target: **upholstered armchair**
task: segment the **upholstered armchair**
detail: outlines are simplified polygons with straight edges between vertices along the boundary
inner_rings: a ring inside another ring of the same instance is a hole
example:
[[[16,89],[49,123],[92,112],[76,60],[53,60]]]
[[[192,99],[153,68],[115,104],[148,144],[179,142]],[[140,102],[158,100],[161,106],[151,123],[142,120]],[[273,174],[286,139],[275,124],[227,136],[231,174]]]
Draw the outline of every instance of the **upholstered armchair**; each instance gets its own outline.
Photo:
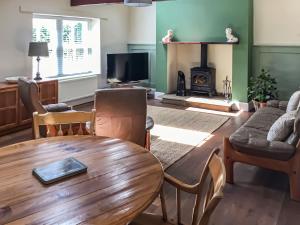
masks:
[[[35,112],[37,112],[41,114],[49,112],[64,112],[72,109],[71,108],[71,107],[64,103],[52,104],[46,105],[42,105],[41,100],[40,102],[39,96],[38,85],[33,81],[20,78],[18,82],[20,97],[26,109],[31,115]]]

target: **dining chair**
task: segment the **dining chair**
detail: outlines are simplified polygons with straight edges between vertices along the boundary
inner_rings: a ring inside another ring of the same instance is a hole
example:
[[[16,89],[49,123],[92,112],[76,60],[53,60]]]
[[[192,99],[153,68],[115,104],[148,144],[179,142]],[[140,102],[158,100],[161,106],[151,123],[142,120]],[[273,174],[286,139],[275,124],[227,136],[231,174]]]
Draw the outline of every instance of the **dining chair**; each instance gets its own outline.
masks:
[[[226,179],[226,174],[224,164],[222,158],[218,154],[220,149],[215,149],[211,154],[205,166],[199,181],[196,185],[190,185],[183,182],[165,173],[165,182],[170,184],[176,188],[177,223],[179,225],[183,225],[181,221],[181,191],[186,192],[190,194],[195,194],[195,199],[194,206],[192,216],[192,225],[207,225],[210,219],[211,215],[223,197],[223,190],[225,185]],[[173,224],[169,222],[167,214],[165,197],[162,187],[160,196],[163,216],[162,217],[158,215],[144,213],[137,217],[130,225],[169,225]],[[202,201],[202,196],[204,198]]]
[[[33,113],[33,118],[34,136],[36,140],[42,137],[40,128],[46,126],[46,137],[60,136],[69,135],[94,135],[95,113],[94,109],[90,112],[71,111],[69,112],[57,112],[41,114],[37,113],[38,112]]]
[[[101,89],[96,91],[95,96],[95,107],[96,111],[95,130],[96,136],[103,136],[122,139],[135,143],[141,146],[146,147],[147,134],[146,129],[147,101],[146,89],[142,88],[111,88],[107,89]]]

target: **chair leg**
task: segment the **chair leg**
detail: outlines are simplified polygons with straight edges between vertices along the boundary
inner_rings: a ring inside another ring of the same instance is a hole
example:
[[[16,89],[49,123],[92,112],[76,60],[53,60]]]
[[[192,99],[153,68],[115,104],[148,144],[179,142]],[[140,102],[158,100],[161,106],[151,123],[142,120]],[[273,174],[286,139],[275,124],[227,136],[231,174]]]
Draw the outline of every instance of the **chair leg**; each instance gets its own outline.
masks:
[[[223,158],[224,162],[226,171],[226,182],[232,184],[234,183],[234,162],[231,158],[231,154],[230,154],[232,150],[231,147],[231,145],[228,138],[224,138],[224,160]]]
[[[151,149],[151,137],[150,130],[147,130],[146,133],[146,135],[145,148],[150,151]]]
[[[226,159],[225,161],[226,175],[226,182],[232,184],[234,183],[234,164],[230,159]]]
[[[162,186],[161,188],[160,193],[161,206],[162,208],[163,221],[166,222],[168,221],[167,215],[166,204],[164,191]]]
[[[300,173],[295,171],[293,173],[289,175],[290,187],[290,195],[291,199],[296,201],[300,201]]]

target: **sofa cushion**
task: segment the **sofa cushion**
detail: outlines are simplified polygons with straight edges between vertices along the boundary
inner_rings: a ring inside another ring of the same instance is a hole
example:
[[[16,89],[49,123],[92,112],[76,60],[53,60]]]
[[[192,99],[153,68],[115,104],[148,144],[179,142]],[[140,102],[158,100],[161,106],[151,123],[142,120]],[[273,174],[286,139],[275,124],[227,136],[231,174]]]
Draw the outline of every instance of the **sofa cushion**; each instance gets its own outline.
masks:
[[[235,150],[243,153],[255,156],[268,158],[285,161],[290,159],[294,154],[296,150],[296,147],[286,142],[282,142],[276,141],[270,142],[266,140],[267,133],[262,131],[258,132],[254,129],[242,127],[234,133],[230,138],[230,142]]]
[[[291,158],[295,153],[296,147],[285,142],[281,142],[275,141],[270,142],[267,140],[267,136],[270,129],[274,122],[286,112],[276,108],[261,108],[255,113],[253,115],[246,123],[230,136],[229,140],[235,150],[251,155],[270,158],[280,160],[287,160]]]
[[[290,134],[288,138],[287,138],[285,142],[291,145],[296,146],[298,143],[299,139],[299,135],[296,133],[294,132]]]
[[[298,106],[300,101],[300,91],[296,91],[291,97],[289,100],[286,111],[289,112],[297,109]]]
[[[244,125],[244,126],[250,128],[254,128],[263,131],[268,132],[275,121],[286,112],[282,110],[277,108],[273,108],[265,107],[266,108],[261,108],[255,113],[250,118]]]
[[[296,114],[296,109],[295,111],[291,111],[286,113],[277,119],[271,127],[269,131],[267,136],[267,140],[271,142],[272,141],[285,141],[289,135],[293,132],[293,128]]]
[[[268,107],[279,108],[279,102],[281,101],[277,100],[269,100],[267,103],[267,105]]]

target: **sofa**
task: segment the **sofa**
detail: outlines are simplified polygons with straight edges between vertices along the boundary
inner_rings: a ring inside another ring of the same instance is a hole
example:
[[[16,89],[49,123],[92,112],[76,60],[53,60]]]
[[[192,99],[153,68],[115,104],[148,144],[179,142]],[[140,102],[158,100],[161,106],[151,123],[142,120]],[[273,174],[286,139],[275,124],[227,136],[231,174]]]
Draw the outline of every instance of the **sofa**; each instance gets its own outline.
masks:
[[[224,160],[227,176],[227,183],[234,183],[234,163],[239,162],[286,173],[289,177],[291,199],[300,201],[300,152],[298,143],[300,135],[300,91],[298,91],[293,94],[288,102],[275,100],[268,102],[266,108],[261,108],[254,113],[247,122],[229,137],[224,137]]]

